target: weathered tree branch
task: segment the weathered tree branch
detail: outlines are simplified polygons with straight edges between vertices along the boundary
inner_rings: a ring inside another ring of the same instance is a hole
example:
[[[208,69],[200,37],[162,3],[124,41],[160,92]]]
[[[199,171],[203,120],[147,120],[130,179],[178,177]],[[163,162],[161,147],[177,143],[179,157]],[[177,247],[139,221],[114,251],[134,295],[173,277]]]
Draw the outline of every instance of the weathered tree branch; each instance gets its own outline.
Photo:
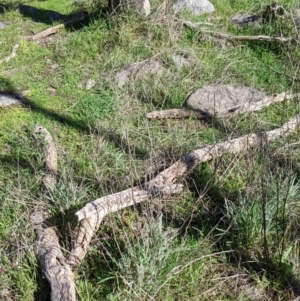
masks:
[[[79,263],[84,257],[93,234],[97,231],[101,221],[106,215],[110,213],[143,201],[152,197],[161,196],[168,194],[177,193],[183,190],[183,186],[176,183],[177,178],[184,175],[194,168],[197,164],[221,157],[228,153],[235,154],[266,143],[289,133],[299,126],[300,122],[300,115],[298,115],[277,129],[261,133],[254,133],[211,145],[195,150],[188,154],[160,173],[153,179],[143,184],[109,195],[97,199],[87,204],[80,210],[75,213],[79,221],[84,221],[80,227],[77,239],[74,247],[69,258],[70,262],[75,265]]]
[[[209,34],[215,37],[225,39],[231,41],[257,41],[272,42],[277,41],[283,43],[291,42],[295,43],[299,43],[299,37],[295,38],[289,37],[274,37],[261,35],[255,36],[234,36],[223,33],[211,31],[203,31],[203,33]]]
[[[108,214],[141,202],[154,197],[161,197],[173,194],[183,192],[183,185],[179,184],[175,184],[163,187],[160,189],[157,187],[150,187],[146,186],[149,182],[142,185],[134,187],[112,195],[107,196],[100,199],[105,199],[102,205],[100,204],[101,210],[96,214],[92,214],[86,217],[78,212],[76,214],[81,222],[77,235],[77,237],[67,262],[73,267],[77,266],[83,259],[88,249],[92,237],[97,231],[103,218]]]
[[[19,46],[17,43],[15,46],[14,44],[12,51],[10,55],[5,58],[1,60],[0,59],[0,64],[4,62],[7,62],[16,56],[16,52]]]
[[[50,193],[55,188],[57,168],[57,155],[55,146],[52,138],[49,132],[44,128],[36,124],[34,131],[35,135],[39,137],[42,143],[43,154],[45,163],[44,170],[44,175],[42,179],[42,194],[39,202],[35,205],[33,214],[31,216],[31,221],[33,226],[37,231],[37,239],[35,247],[35,252],[39,259],[43,269],[43,272],[51,287],[51,301],[76,301],[75,290],[75,286],[73,280],[71,268],[66,262],[59,243],[58,238],[53,228],[51,220],[51,213],[48,207],[48,205],[43,198],[43,193]]]
[[[57,25],[53,27],[51,27],[45,30],[33,35],[27,36],[24,37],[25,40],[32,41],[38,40],[46,37],[50,35],[54,34],[61,28],[65,28],[66,26],[70,26],[70,25],[85,21],[86,17],[87,16],[83,15],[78,18],[71,20],[62,24]]]
[[[163,110],[150,112],[146,114],[146,118],[149,119],[181,119],[193,117],[199,119],[205,119],[210,117],[210,116],[200,111],[193,110],[189,109],[170,109],[168,110]]]
[[[251,112],[255,112],[263,109],[274,103],[276,103],[295,98],[300,97],[300,93],[296,94],[290,94],[286,92],[282,92],[284,93],[277,94],[270,96],[265,97],[262,101],[254,102],[247,102],[242,106],[231,108],[224,114],[220,114],[213,117],[223,118],[227,118],[234,117],[240,114]],[[184,118],[195,117],[199,119],[206,119],[212,117],[206,113],[201,111],[184,109],[171,109],[169,110],[154,111],[146,114],[146,119],[175,119]]]

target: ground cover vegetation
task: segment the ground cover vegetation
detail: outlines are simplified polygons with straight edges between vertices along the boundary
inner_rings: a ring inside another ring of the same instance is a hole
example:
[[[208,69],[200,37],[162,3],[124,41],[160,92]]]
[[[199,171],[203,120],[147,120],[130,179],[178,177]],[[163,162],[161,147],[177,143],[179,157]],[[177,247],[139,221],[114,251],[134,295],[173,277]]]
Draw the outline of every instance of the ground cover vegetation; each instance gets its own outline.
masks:
[[[35,233],[30,222],[34,202],[39,198],[43,159],[33,134],[35,124],[40,124],[50,131],[58,151],[58,184],[49,199],[61,245],[68,251],[77,222],[74,213],[93,199],[125,189],[148,180],[193,149],[250,133],[275,129],[300,112],[299,98],[274,104],[261,111],[224,119],[199,120],[195,118],[170,120],[147,120],[146,113],[156,110],[180,108],[188,94],[208,84],[238,84],[256,88],[270,94],[285,92],[299,93],[299,73],[300,51],[299,44],[274,42],[222,42],[212,39],[207,30],[237,35],[299,36],[296,24],[284,18],[254,26],[236,27],[228,20],[235,14],[262,10],[270,2],[254,0],[241,1],[211,0],[216,9],[211,15],[195,16],[183,11],[175,17],[195,22],[210,22],[213,26],[192,28],[182,26],[175,21],[169,2],[153,1],[151,14],[146,19],[136,14],[134,10],[124,10],[111,15],[103,2],[37,1],[21,1],[9,0],[0,4],[0,18],[7,26],[0,30],[0,59],[7,57],[15,44],[20,44],[15,57],[0,64],[0,93],[26,94],[25,105],[0,109],[0,300],[49,300],[50,290],[34,252]],[[88,253],[75,276],[77,300],[297,300],[300,295],[299,237],[300,233],[300,174],[299,129],[289,135],[239,154],[229,154],[215,160],[201,164],[180,181],[184,186],[184,192],[162,200],[151,200],[106,216],[97,234],[93,239]],[[55,34],[37,41],[27,41],[24,37],[62,22],[62,20],[50,21],[47,16],[36,19],[16,9],[20,3],[40,9],[57,11],[67,19],[78,12],[88,12],[89,18],[83,24],[62,29]],[[114,77],[125,65],[155,57],[162,63],[164,71],[138,78],[121,87],[116,86]],[[171,55],[185,53],[192,58],[192,64],[177,68]],[[289,13],[297,8],[298,1],[284,0],[279,2]],[[92,79],[96,85],[87,88]]]

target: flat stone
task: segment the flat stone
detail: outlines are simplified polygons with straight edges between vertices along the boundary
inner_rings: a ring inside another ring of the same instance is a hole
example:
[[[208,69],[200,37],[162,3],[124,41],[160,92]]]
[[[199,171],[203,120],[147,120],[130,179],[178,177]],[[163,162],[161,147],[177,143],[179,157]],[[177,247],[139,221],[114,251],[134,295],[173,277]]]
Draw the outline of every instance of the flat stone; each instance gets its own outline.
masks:
[[[89,90],[93,88],[96,84],[96,81],[92,79],[90,79],[87,81],[86,88],[88,90]]]
[[[261,19],[259,16],[247,13],[248,14],[237,14],[231,17],[230,20],[234,25],[240,26],[244,26],[253,24]]]
[[[207,0],[177,0],[172,6],[173,9],[176,13],[182,10],[186,9],[196,15],[199,15],[207,13],[212,13],[215,9],[213,5]]]
[[[191,55],[188,53],[178,53],[180,54],[174,53],[172,56],[173,61],[177,68],[180,69],[184,67],[188,67],[191,66]]]
[[[200,89],[191,94],[186,100],[185,103],[190,108],[201,111],[209,116],[214,116],[226,114],[233,111],[237,109],[241,106],[247,103],[261,101],[266,95],[265,93],[256,89],[244,86],[238,85],[229,85],[217,84],[215,85],[210,85],[204,86]]]
[[[159,60],[155,59],[150,59],[140,62],[138,62],[128,65],[115,75],[114,80],[114,81],[118,87],[122,87],[130,82],[130,81],[142,78],[147,75],[149,74],[153,74],[161,72],[163,70],[163,66],[161,62]]]
[[[17,105],[21,105],[25,103],[20,99],[17,97],[13,95],[7,94],[0,94],[0,106],[6,106]]]

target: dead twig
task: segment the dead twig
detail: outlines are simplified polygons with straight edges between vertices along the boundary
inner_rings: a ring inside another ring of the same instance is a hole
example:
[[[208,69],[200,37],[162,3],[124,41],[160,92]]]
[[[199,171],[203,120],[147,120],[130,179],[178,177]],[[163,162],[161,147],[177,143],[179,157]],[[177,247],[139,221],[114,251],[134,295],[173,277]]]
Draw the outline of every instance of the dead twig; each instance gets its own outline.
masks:
[[[267,66],[267,67],[276,73],[283,76],[287,78],[293,82],[300,82],[300,79],[289,75],[284,73],[280,72],[268,65]]]
[[[215,24],[207,22],[200,22],[194,23],[190,21],[181,19],[174,17],[174,21],[175,21],[182,24],[183,25],[192,29],[195,29],[201,26],[220,26],[222,25],[216,24]]]
[[[198,119],[204,119],[209,117],[208,115],[202,112],[194,110],[186,109],[170,109],[168,110],[154,111],[146,114],[146,118],[149,119],[180,119],[194,117]]]
[[[277,41],[283,43],[291,42],[292,43],[299,43],[299,38],[285,37],[274,37],[261,35],[255,36],[235,36],[223,33],[211,31],[204,31],[202,32],[213,36],[218,38],[225,39],[231,41],[255,41],[272,42]]]
[[[4,62],[7,62],[16,56],[16,52],[19,46],[17,43],[15,46],[14,44],[12,51],[10,55],[5,58],[1,60],[0,59],[0,64]]]
[[[62,24],[57,25],[53,27],[51,27],[45,30],[34,35],[26,36],[23,38],[28,41],[33,41],[41,39],[53,34],[54,34],[61,28],[65,28],[66,26],[70,26],[71,24],[75,24],[83,21],[86,20],[86,15],[83,15],[78,18],[71,20]]]

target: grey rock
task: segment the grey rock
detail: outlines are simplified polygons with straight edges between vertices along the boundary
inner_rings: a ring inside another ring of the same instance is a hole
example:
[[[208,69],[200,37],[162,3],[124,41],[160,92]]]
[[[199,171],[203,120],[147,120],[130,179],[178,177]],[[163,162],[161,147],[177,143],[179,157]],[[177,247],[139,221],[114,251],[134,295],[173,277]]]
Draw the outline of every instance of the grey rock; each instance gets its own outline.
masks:
[[[230,20],[234,25],[240,26],[244,26],[253,24],[261,19],[260,16],[255,15],[247,13],[248,14],[237,14],[231,17]]]
[[[162,62],[156,59],[149,59],[141,62],[138,62],[128,65],[115,75],[114,80],[115,84],[119,87],[122,87],[127,84],[132,80],[134,80],[142,78],[149,74],[151,74],[160,73],[163,69],[163,67]]]
[[[181,54],[174,53],[172,56],[173,61],[177,68],[180,69],[183,67],[187,67],[191,66],[191,55],[188,53],[179,53]]]
[[[253,88],[248,87],[239,85],[227,85],[217,84],[215,85],[210,85],[204,86],[200,89],[193,93],[186,99],[185,104],[189,107],[193,109],[198,110],[210,116],[222,115],[234,111],[244,104],[252,102],[256,102],[262,100],[266,95],[265,93]]]
[[[0,94],[0,106],[5,106],[18,105],[22,105],[24,102],[22,100],[17,97],[13,95],[7,94]]]
[[[93,88],[96,84],[96,81],[92,79],[90,79],[87,81],[86,88],[88,90],[89,90]]]
[[[215,9],[213,5],[207,0],[177,0],[172,6],[172,7],[175,12],[179,12],[181,10],[186,9],[196,15],[199,15],[207,13],[212,13]]]
[[[6,24],[4,24],[4,23],[0,21],[0,29],[4,28],[5,26],[6,28]]]

